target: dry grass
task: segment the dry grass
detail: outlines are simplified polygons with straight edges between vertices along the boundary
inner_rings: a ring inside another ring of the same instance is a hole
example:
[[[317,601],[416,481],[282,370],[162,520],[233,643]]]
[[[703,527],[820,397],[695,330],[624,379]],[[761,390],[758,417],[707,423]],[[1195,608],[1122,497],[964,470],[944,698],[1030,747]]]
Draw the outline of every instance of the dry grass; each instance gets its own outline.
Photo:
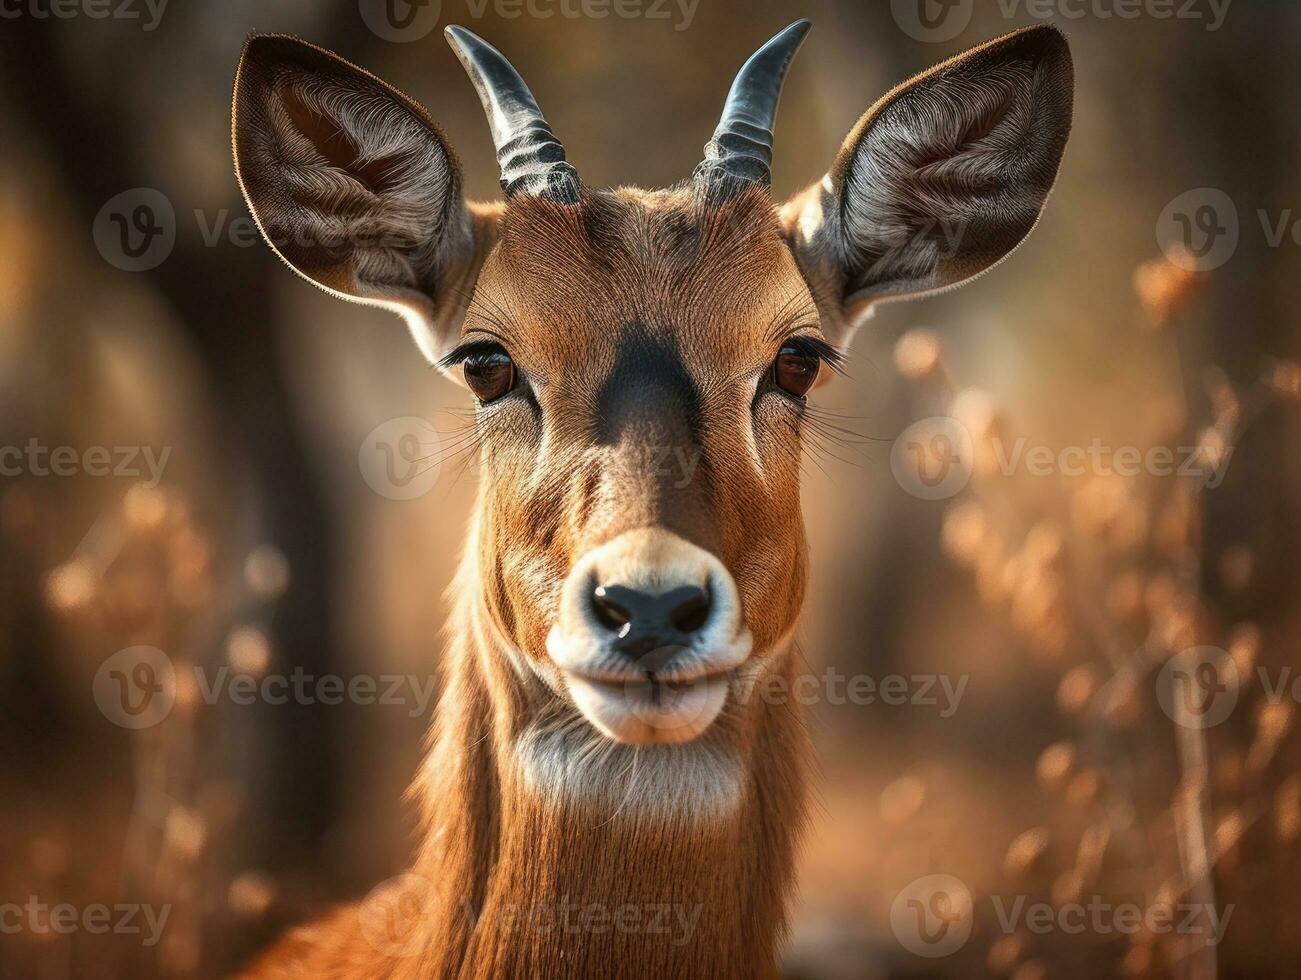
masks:
[[[1264,953],[1250,942],[1301,909],[1288,881],[1297,861],[1301,794],[1291,700],[1271,703],[1252,668],[1295,659],[1287,649],[1271,650],[1256,623],[1224,621],[1202,592],[1204,478],[1198,474],[1060,477],[1047,494],[1040,481],[1000,470],[1017,428],[986,393],[960,386],[935,335],[917,330],[902,336],[895,350],[897,371],[920,384],[972,434],[971,483],[948,507],[943,524],[943,547],[953,561],[968,571],[983,603],[1010,622],[1038,662],[1059,674],[1055,703],[1074,736],[1043,745],[1034,774],[1049,818],[1014,837],[1006,848],[998,892],[1061,906],[1095,897],[1147,907],[1190,905],[1230,910],[1235,928],[1221,947],[1200,926],[1166,935],[1143,930],[1131,935],[1004,933],[986,924],[988,972],[1016,978],[1068,975],[1173,976],[1195,980],[1266,973],[1298,954],[1292,939],[1271,935]],[[1196,468],[1204,475],[1225,466],[1252,423],[1273,401],[1297,401],[1299,368],[1278,362],[1249,391],[1237,392],[1213,364],[1202,371],[1213,414],[1208,419],[1169,418],[1151,444],[1197,447]],[[1163,712],[1161,687],[1179,674],[1164,670],[1181,651],[1203,646],[1223,649],[1241,679],[1237,705],[1222,723],[1202,725],[1194,711],[1199,693],[1175,686]],[[1152,330],[1177,330],[1180,316],[1194,305],[1204,277],[1176,255],[1147,262],[1135,275],[1135,288]],[[1216,573],[1235,592],[1253,588],[1253,555],[1244,544],[1224,549]]]

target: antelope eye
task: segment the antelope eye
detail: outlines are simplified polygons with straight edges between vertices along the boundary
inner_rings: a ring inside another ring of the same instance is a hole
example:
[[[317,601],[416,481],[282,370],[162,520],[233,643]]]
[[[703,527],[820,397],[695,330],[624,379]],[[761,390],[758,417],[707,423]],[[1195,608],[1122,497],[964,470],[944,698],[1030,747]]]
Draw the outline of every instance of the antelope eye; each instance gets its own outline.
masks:
[[[809,391],[817,377],[822,359],[817,355],[792,345],[782,346],[773,365],[773,379],[776,385],[784,391],[796,397],[802,397]]]
[[[516,371],[514,363],[510,356],[503,348],[496,347],[475,353],[465,360],[463,366],[463,374],[468,386],[479,401],[486,404],[506,395],[515,387]]]

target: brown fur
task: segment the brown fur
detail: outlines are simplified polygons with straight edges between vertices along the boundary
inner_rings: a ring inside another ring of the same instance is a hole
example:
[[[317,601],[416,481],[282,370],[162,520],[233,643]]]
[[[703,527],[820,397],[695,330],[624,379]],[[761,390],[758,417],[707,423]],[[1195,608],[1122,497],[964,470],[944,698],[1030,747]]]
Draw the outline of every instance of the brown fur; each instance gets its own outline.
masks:
[[[282,255],[301,274],[343,297],[400,311],[431,361],[459,339],[500,343],[527,380],[527,390],[478,407],[482,476],[469,542],[458,574],[444,689],[426,762],[412,790],[425,822],[411,877],[286,939],[251,969],[250,977],[392,978],[761,977],[774,975],[804,811],[807,738],[793,700],[761,693],[791,689],[799,660],[791,640],[805,590],[807,562],[798,481],[806,407],[765,381],[781,344],[796,333],[843,343],[871,301],[954,285],[996,263],[1030,231],[1051,186],[1069,128],[1071,71],[1064,37],[1042,26],[999,38],[896,89],[859,121],[828,175],[777,213],[764,187],[702,196],[693,186],[658,192],[585,190],[576,205],[519,195],[505,206],[466,205],[452,148],[421,107],[355,66],[293,38],[252,38],[236,82],[235,153],[242,186],[261,229],[295,229]],[[546,646],[571,568],[593,550],[646,530],[719,559],[736,586],[753,653],[728,676],[724,710],[693,742],[631,745],[603,737],[576,706]],[[676,935],[614,924],[622,909],[667,906],[694,924]],[[347,226],[388,228],[386,241],[316,242],[342,218],[329,208],[348,200]],[[680,450],[696,462],[686,480],[657,471],[663,450]],[[933,219],[975,215],[946,254]],[[555,918],[564,905],[600,915],[565,932]]]
[[[803,811],[806,740],[798,710],[789,700],[753,697],[723,716],[690,751],[734,756],[747,772],[741,805],[721,820],[687,810],[647,815],[623,799],[636,792],[639,754],[683,752],[679,746],[601,746],[589,732],[572,732],[573,751],[622,755],[591,772],[628,782],[613,803],[540,794],[523,779],[513,758],[517,741],[536,718],[552,714],[557,730],[581,721],[540,679],[513,670],[506,649],[542,662],[558,590],[574,558],[625,530],[658,521],[706,542],[735,576],[759,657],[776,650],[765,673],[792,682],[796,659],[788,643],[804,594],[806,562],[798,493],[799,419],[794,405],[761,405],[759,449],[764,475],[757,474],[742,426],[750,424],[752,380],[766,372],[784,329],[817,322],[809,294],[783,241],[770,199],[757,189],[716,210],[682,192],[590,194],[578,208],[529,199],[509,205],[502,220],[500,246],[483,267],[465,330],[505,331],[513,354],[534,383],[548,428],[543,452],[541,424],[523,403],[483,426],[483,475],[472,539],[459,574],[445,689],[428,758],[412,793],[424,809],[426,834],[413,870],[435,886],[418,928],[428,933],[417,956],[387,958],[366,940],[355,908],[285,940],[250,976],[527,977],[723,977],[772,975],[793,875],[795,840]],[[670,336],[702,391],[702,424],[708,433],[696,500],[667,514],[662,482],[645,478],[648,446],[638,439],[595,445],[596,391],[630,330]],[[616,931],[564,935],[520,926],[518,916],[567,902],[580,907],[670,906],[700,918],[688,942],[676,944],[670,935]]]

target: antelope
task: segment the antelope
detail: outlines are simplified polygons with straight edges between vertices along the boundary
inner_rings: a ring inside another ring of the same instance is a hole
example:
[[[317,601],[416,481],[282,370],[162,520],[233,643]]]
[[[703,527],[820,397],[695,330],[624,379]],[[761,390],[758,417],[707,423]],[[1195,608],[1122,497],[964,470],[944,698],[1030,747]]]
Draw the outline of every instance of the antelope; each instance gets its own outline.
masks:
[[[480,97],[495,144],[504,202],[464,201],[461,168],[447,138],[420,104],[339,56],[292,37],[260,34],[247,40],[236,75],[232,126],[237,179],[263,237],[292,270],[337,297],[401,314],[422,354],[473,395],[482,466],[476,506],[455,583],[441,699],[413,794],[423,813],[412,871],[381,903],[380,939],[369,900],[286,936],[250,968],[259,977],[766,977],[776,975],[805,811],[809,741],[795,700],[755,693],[800,677],[795,634],[808,576],[798,473],[810,391],[834,375],[853,331],[879,302],[944,291],[984,272],[1017,247],[1037,222],[1055,180],[1072,119],[1073,67],[1064,35],[1046,24],[1004,35],[936,66],[887,93],[856,122],[824,177],[782,205],[769,196],[774,120],[784,76],[810,25],[802,19],[767,41],[740,69],[693,177],[662,191],[584,185],[520,75],[494,47],[459,26],[445,32]],[[689,480],[650,465],[651,454],[671,447],[698,462]]]

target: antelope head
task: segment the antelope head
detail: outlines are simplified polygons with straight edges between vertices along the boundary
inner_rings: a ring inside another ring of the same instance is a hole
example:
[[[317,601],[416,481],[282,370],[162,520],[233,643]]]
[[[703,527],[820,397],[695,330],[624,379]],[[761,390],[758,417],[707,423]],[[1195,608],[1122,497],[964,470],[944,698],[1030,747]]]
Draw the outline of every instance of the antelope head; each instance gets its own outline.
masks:
[[[504,204],[467,204],[453,147],[423,107],[369,73],[301,40],[256,36],[246,46],[237,77],[234,128],[237,168],[247,201],[267,241],[296,272],[339,297],[400,312],[424,356],[470,389],[481,439],[482,483],[467,559],[481,622],[517,690],[509,698],[579,721],[617,743],[700,743],[717,754],[742,751],[763,707],[744,694],[763,675],[791,671],[790,639],[805,592],[807,562],[798,477],[810,392],[833,372],[852,331],[877,302],[945,290],[985,271],[1010,253],[1033,228],[1053,184],[1071,123],[1072,66],[1063,35],[1046,25],[1009,34],[935,67],[883,96],[854,126],[824,177],[783,206],[769,195],[774,119],[783,78],[810,25],[801,20],[768,41],[740,70],[693,178],[665,190],[599,189],[584,185],[523,80],[499,52],[466,30],[449,27],[447,36],[479,93],[496,146]]]

